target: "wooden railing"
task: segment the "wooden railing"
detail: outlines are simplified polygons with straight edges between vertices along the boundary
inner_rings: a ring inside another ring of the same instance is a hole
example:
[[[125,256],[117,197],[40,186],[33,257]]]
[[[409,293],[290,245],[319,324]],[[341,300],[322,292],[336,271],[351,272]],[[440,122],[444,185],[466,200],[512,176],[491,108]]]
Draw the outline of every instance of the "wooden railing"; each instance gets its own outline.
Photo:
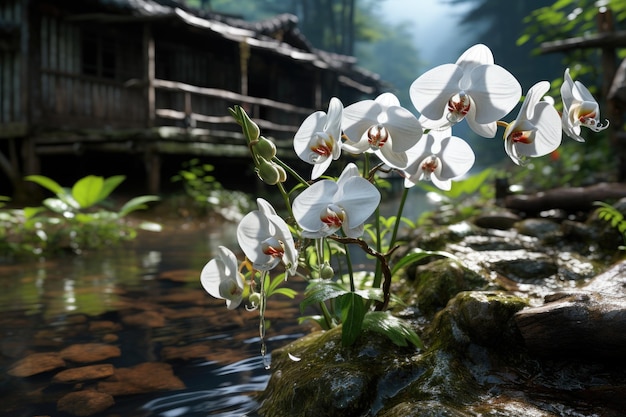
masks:
[[[293,137],[303,119],[314,110],[265,98],[250,97],[231,91],[221,89],[200,87],[179,82],[156,79],[153,84],[156,92],[156,100],[154,112],[155,116],[161,119],[172,120],[189,127],[202,127],[210,129],[223,129],[227,130],[238,129],[228,112],[228,108],[237,105],[244,107],[251,117],[260,127],[265,135],[272,136],[280,139]],[[170,107],[161,107],[168,104]]]

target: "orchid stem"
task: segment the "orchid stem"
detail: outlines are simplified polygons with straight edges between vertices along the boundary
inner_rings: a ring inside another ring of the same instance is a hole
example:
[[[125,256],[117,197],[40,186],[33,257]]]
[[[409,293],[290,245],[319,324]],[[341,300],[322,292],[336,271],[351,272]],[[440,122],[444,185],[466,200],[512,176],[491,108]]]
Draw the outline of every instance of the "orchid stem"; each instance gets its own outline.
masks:
[[[399,205],[395,223],[391,238],[389,245],[389,248],[392,248],[395,244],[401,221],[402,221],[403,211],[408,195],[408,191],[409,189],[405,187],[403,191]]]
[[[283,168],[288,172],[300,183],[306,187],[310,185],[308,181],[307,181],[303,178],[294,170],[288,165],[279,159],[278,157],[274,156],[275,157],[271,159]]]

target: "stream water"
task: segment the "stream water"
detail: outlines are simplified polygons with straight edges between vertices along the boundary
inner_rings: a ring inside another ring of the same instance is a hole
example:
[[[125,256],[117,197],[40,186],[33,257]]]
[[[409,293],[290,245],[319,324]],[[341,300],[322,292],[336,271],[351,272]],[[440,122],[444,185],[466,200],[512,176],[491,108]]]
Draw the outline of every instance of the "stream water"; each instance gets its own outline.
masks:
[[[177,221],[158,233],[144,232],[133,242],[120,248],[75,256],[70,255],[0,267],[0,416],[60,415],[56,410],[58,397],[72,388],[51,384],[54,371],[19,379],[6,373],[17,361],[30,353],[59,351],[73,344],[109,341],[120,348],[121,356],[104,361],[118,368],[129,367],[145,362],[159,361],[171,364],[174,373],[185,385],[186,389],[116,396],[114,405],[104,415],[169,417],[182,416],[254,416],[258,406],[253,394],[264,389],[270,374],[264,367],[259,353],[258,314],[241,308],[230,312],[221,300],[213,300],[199,285],[199,272],[219,244],[236,247],[234,236],[235,224],[200,224]],[[303,335],[307,328],[297,325],[298,302],[284,298],[270,303],[267,311],[272,324],[267,333],[268,351]],[[128,318],[143,316],[148,318],[142,323]],[[303,282],[292,281],[292,285],[302,288]]]

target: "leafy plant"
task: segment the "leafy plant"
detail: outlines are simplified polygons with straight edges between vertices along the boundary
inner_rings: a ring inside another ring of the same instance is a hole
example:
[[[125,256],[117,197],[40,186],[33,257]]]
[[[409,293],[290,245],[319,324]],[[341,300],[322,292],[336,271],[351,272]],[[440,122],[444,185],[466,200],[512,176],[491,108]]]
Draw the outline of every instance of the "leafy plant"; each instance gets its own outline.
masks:
[[[38,175],[25,176],[25,180],[33,182],[52,192],[56,196],[47,198],[42,203],[42,207],[27,207],[19,212],[24,229],[23,240],[28,243],[29,233],[33,233],[38,237],[37,248],[38,252],[66,247],[78,253],[86,249],[103,247],[105,245],[132,239],[136,236],[136,228],[122,220],[126,216],[135,211],[147,208],[147,203],[160,200],[157,196],[147,195],[132,198],[116,211],[96,207],[104,202],[117,187],[125,180],[125,176],[114,176],[107,178],[91,175],[81,178],[70,188],[65,188],[49,177]],[[137,227],[142,229],[156,231],[160,230],[160,225],[150,222],[140,222]]]
[[[252,205],[251,200],[245,193],[234,190],[226,190],[213,174],[215,168],[212,164],[202,163],[197,157],[185,162],[179,172],[171,178],[171,182],[182,182],[186,196],[192,200],[192,205],[198,214],[206,214],[209,212],[216,212],[228,219],[235,217],[239,217],[242,213],[249,211]]]
[[[626,242],[626,219],[623,214],[619,211],[613,206],[607,203],[603,202],[595,202],[594,205],[600,207],[596,212],[597,216],[611,225],[615,229],[620,232],[624,241]],[[618,247],[621,250],[626,250],[626,246],[622,245]]]

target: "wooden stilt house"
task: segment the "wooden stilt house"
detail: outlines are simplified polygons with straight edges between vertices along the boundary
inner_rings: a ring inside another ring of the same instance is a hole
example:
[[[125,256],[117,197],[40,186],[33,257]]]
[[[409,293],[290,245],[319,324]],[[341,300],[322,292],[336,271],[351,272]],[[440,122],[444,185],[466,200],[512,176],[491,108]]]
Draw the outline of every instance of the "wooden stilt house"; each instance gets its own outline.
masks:
[[[122,157],[134,156],[144,166],[149,192],[159,192],[162,161],[169,155],[205,155],[209,158],[224,158],[248,155],[239,129],[228,115],[227,107],[237,104],[244,106],[266,135],[274,138],[281,148],[291,149],[290,140],[303,119],[314,110],[324,109],[332,96],[339,96],[347,103],[380,93],[381,83],[378,76],[358,68],[354,58],[315,50],[300,33],[294,15],[280,15],[267,21],[252,23],[233,18],[191,10],[173,0],[0,0],[0,180],[16,189],[24,175],[38,173],[53,177],[73,168],[60,157],[92,155],[115,166]]]

